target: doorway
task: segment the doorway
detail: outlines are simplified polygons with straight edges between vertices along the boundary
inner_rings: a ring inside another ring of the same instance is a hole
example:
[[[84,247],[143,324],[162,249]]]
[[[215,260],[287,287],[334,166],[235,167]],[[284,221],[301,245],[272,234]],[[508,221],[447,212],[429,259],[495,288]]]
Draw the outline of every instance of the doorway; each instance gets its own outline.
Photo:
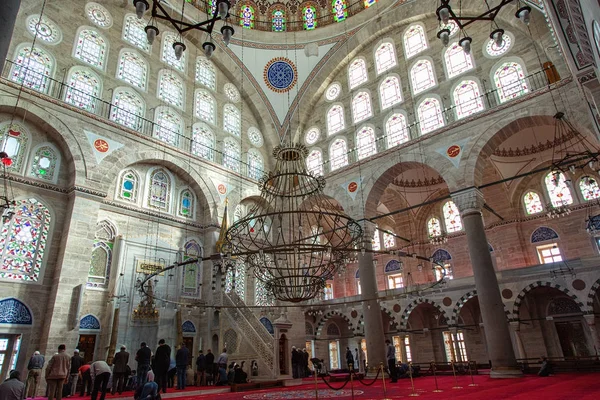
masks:
[[[281,375],[285,375],[288,374],[287,369],[287,345],[288,341],[286,336],[287,335],[283,334],[280,336],[279,343],[279,371]]]
[[[21,334],[12,335],[0,334],[0,381],[3,381],[7,378],[10,371],[16,368],[19,352],[21,340]]]
[[[194,338],[190,336],[191,337],[183,337],[183,342],[188,350],[189,350],[190,357],[189,358],[188,365],[192,365],[192,359],[194,356],[193,350]]]
[[[86,363],[90,362],[94,360],[95,347],[96,343],[96,335],[89,334],[85,335],[81,334],[79,338],[78,348],[80,352],[80,356],[84,358],[84,362]]]
[[[218,357],[221,351],[221,349],[219,349],[219,339],[217,334],[213,334],[211,342],[212,342],[212,352]]]
[[[590,355],[585,334],[582,323],[578,321],[568,321],[564,322],[556,322],[555,324],[559,340],[563,354],[563,357],[568,358],[589,356]]]

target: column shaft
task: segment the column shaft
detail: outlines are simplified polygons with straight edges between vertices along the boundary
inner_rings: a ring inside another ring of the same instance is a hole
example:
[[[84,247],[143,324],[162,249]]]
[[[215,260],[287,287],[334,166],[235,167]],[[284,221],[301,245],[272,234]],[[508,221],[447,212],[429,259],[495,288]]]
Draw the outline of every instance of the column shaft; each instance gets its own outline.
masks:
[[[21,2],[21,0],[3,0],[0,9],[0,73],[8,54],[8,52],[17,16]]]

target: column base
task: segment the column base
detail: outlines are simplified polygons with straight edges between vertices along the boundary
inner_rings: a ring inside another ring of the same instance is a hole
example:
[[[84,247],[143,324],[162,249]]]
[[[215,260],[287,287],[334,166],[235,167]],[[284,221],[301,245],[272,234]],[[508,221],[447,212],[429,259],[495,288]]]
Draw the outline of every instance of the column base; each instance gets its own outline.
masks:
[[[523,377],[522,371],[517,367],[500,367],[496,368],[492,368],[490,375],[491,378],[519,378]]]

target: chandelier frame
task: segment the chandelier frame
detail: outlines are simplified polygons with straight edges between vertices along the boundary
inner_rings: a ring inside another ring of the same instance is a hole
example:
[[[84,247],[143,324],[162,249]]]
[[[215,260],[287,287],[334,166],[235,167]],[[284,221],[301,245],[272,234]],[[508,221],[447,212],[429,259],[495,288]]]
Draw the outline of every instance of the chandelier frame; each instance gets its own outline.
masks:
[[[229,8],[231,7],[231,3],[227,0],[217,0],[217,6],[213,15],[205,21],[197,23],[190,23],[185,21],[183,17],[179,19],[172,17],[162,4],[160,0],[135,0],[134,5],[139,1],[144,2],[148,5],[148,1],[152,1],[151,17],[169,22],[178,31],[179,35],[194,29],[204,31],[210,35],[213,32],[215,23],[219,20],[224,20],[230,17]],[[228,11],[225,17],[223,19],[219,14],[219,10],[218,3],[226,3],[228,6]]]

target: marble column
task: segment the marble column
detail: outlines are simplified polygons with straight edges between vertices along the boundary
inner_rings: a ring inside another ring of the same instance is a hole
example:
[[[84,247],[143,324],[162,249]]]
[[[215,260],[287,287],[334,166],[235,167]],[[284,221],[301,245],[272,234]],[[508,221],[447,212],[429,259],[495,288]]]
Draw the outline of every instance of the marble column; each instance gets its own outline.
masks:
[[[482,193],[476,187],[451,195],[460,212],[467,238],[467,241],[482,318],[484,324],[486,340],[488,347],[488,354],[492,364],[491,377],[499,378],[506,377],[518,377],[523,376],[516,361],[504,308],[496,275],[489,250],[481,212],[484,202]]]
[[[597,356],[598,355],[600,354],[600,338],[597,331],[595,323],[595,315],[593,314],[586,314],[588,315],[584,315],[585,320],[590,331],[590,332],[592,339],[592,343],[594,347],[593,350],[593,354]]]
[[[517,359],[523,359],[527,358],[521,338],[520,331],[520,322],[516,321],[512,321],[510,324],[510,328],[514,341],[515,355]]]
[[[381,309],[379,304],[376,299],[378,295],[378,291],[373,254],[367,251],[358,253],[358,257],[362,304],[364,320],[364,329],[367,348],[368,362],[370,369],[379,368],[380,363],[386,365],[385,341]],[[363,222],[363,244],[366,250],[370,250],[372,245],[371,240],[376,226],[370,222]]]
[[[0,73],[8,55],[9,46],[13,35],[13,32],[19,9],[22,0],[3,0],[0,9]]]

